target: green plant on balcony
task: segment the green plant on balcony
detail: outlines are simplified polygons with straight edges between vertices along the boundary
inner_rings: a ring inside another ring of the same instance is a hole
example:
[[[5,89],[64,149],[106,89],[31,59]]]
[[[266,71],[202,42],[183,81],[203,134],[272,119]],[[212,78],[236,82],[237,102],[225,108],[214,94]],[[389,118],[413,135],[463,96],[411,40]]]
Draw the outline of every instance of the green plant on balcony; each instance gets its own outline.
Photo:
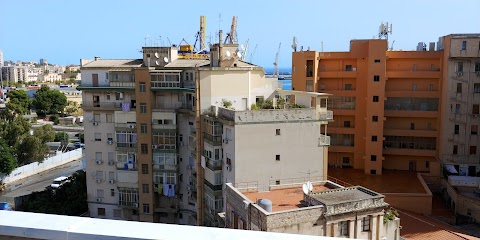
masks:
[[[232,102],[225,99],[222,99],[222,104],[224,108],[230,109],[232,106]]]
[[[390,208],[384,210],[384,223],[388,223],[386,222],[391,221],[397,218],[398,216],[399,218],[399,214],[397,210],[391,207],[388,207]]]

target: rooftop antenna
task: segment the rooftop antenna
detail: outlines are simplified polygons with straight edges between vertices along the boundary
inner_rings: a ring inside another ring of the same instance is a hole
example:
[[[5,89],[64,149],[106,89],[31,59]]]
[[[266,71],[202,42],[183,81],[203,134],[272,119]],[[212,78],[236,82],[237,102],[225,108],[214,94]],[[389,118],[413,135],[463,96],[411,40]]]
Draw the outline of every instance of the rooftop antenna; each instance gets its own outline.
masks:
[[[308,183],[310,180],[310,175],[319,172],[317,170],[311,171],[310,172],[310,168],[307,172],[298,172],[300,173],[309,175],[308,176]]]
[[[379,39],[386,39],[387,41],[387,50],[388,48],[388,35],[391,34],[392,34],[392,24],[388,25],[390,24],[388,22],[384,23],[382,22],[380,26],[379,27],[379,31],[378,35]]]
[[[390,47],[390,51],[393,51],[393,47],[395,42],[395,40],[393,40],[391,46]]]
[[[297,46],[298,42],[295,36],[293,38],[292,45],[291,46],[295,53],[297,50]]]

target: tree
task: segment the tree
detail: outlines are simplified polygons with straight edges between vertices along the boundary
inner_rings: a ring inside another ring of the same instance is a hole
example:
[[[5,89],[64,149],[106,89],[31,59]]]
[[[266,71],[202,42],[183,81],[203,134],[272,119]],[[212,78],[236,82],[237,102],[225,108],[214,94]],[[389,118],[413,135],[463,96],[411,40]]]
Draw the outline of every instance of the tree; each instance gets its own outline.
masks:
[[[68,114],[71,115],[78,111],[79,107],[79,106],[78,102],[74,101],[68,101],[67,106],[66,106],[64,111]]]
[[[48,113],[58,113],[62,112],[67,104],[67,99],[64,94],[57,90],[52,90],[46,86],[42,86],[40,90],[35,93],[33,103],[38,113],[45,115]]]
[[[9,103],[7,103],[7,108],[9,108],[8,104],[9,105],[16,105],[16,107],[11,109],[11,110],[16,109],[17,114],[25,114],[29,112],[30,106],[32,102],[30,98],[28,96],[27,92],[23,90],[13,90],[8,93]],[[21,111],[19,112],[17,112],[17,111]]]
[[[2,114],[0,114],[0,137],[6,140],[9,146],[16,146],[18,142],[22,139],[23,135],[24,136],[30,133],[31,125],[27,119],[20,116],[16,116],[11,113],[7,111],[2,111]]]
[[[56,136],[55,130],[53,128],[50,124],[48,124],[41,126],[41,127],[34,130],[34,136],[38,137],[41,141],[43,143],[50,142],[54,141],[54,140]]]
[[[65,132],[59,132],[55,133],[54,141],[57,142],[63,141],[67,140],[68,142],[69,137],[67,133]]]
[[[26,135],[16,147],[17,151],[17,161],[19,165],[23,165],[28,164],[34,162],[43,162],[44,158],[48,155],[49,151],[49,147],[44,143],[36,136]]]
[[[17,166],[17,162],[15,158],[12,153],[12,150],[4,139],[0,139],[0,173],[3,173],[7,175],[11,173]]]

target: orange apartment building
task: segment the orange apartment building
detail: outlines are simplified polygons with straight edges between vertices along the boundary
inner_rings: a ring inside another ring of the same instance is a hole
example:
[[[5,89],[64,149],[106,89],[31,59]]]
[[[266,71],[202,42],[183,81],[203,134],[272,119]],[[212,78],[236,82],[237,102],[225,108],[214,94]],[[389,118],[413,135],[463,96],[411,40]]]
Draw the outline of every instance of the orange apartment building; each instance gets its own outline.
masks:
[[[442,88],[443,52],[434,49],[417,51],[387,51],[387,41],[382,39],[372,39],[370,40],[351,40],[349,52],[322,52],[310,51],[294,52],[292,56],[292,86],[293,90],[329,93],[333,95],[329,100],[329,108],[333,110],[336,117],[335,121],[328,126],[328,131],[331,137],[331,145],[329,149],[329,166],[350,167],[364,170],[365,174],[382,174],[382,169],[409,170],[440,173],[440,163],[438,157],[440,118],[440,108]]]

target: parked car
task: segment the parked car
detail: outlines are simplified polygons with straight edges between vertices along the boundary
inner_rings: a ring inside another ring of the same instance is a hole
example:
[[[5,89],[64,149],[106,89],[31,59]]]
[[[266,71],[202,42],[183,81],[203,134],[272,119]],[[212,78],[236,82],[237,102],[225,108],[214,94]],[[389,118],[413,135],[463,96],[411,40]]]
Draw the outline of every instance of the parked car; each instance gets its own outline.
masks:
[[[13,210],[8,202],[0,202],[0,210],[5,210],[9,211]]]
[[[82,143],[77,141],[78,142],[73,142],[74,147],[77,148],[85,148],[85,144]]]
[[[56,189],[58,188],[62,185],[67,182],[69,182],[69,178],[65,176],[61,176],[61,177],[56,178],[50,186],[52,189]]]

